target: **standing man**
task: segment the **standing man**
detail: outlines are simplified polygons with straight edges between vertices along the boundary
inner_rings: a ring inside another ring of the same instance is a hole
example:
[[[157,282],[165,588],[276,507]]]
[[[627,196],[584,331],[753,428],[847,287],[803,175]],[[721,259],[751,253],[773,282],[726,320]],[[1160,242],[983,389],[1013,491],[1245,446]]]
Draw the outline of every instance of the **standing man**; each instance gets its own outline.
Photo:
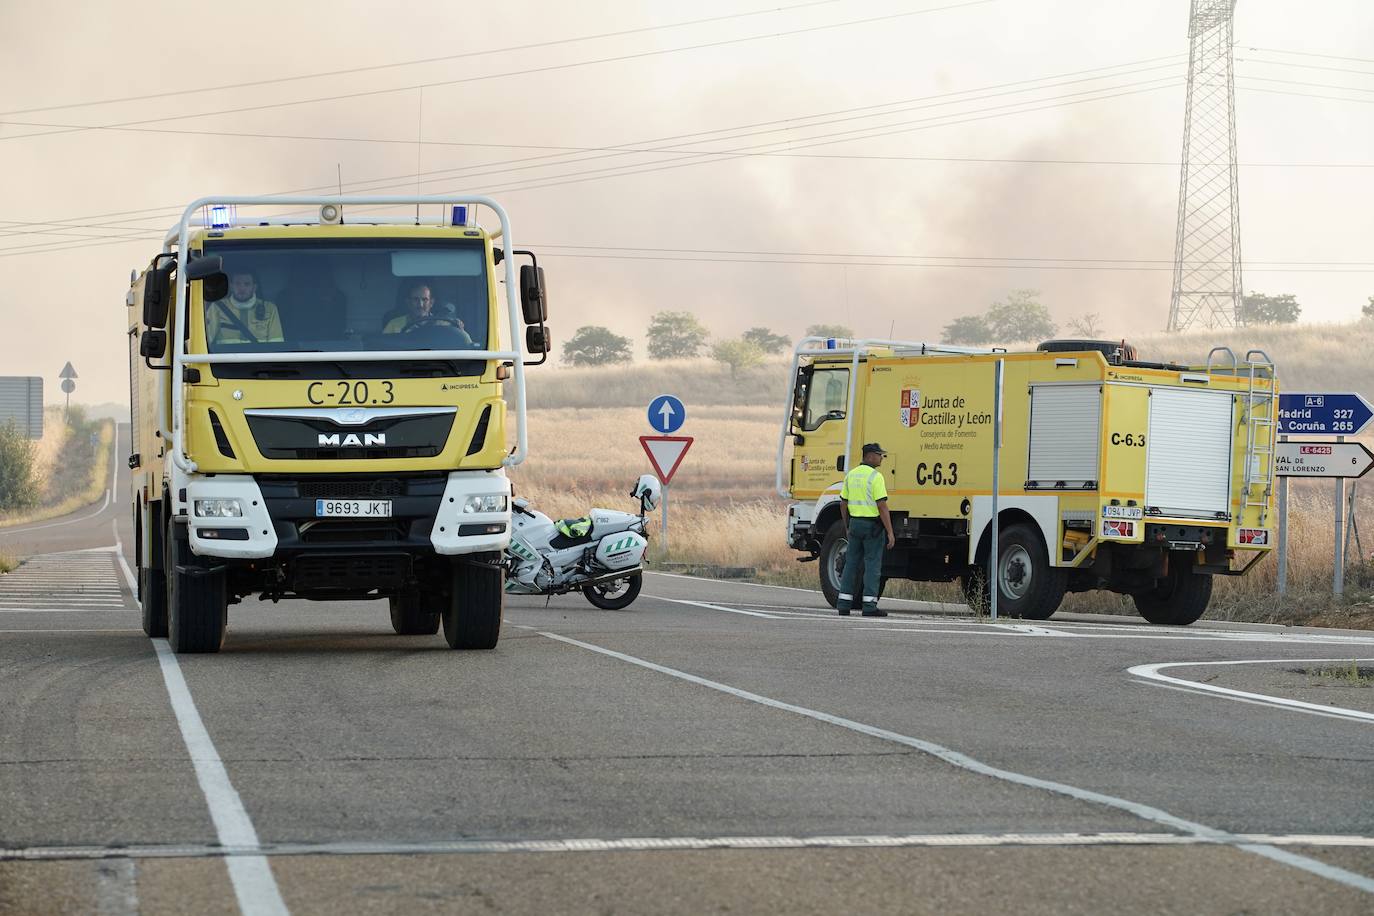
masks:
[[[862,615],[866,617],[884,617],[888,614],[876,607],[880,589],[884,540],[888,549],[896,545],[888,507],[886,485],[879,467],[887,453],[876,442],[863,445],[862,463],[847,473],[842,486],[840,507],[848,538],[847,547],[837,604],[838,614],[847,616],[854,605],[860,584],[858,571],[863,568]]]

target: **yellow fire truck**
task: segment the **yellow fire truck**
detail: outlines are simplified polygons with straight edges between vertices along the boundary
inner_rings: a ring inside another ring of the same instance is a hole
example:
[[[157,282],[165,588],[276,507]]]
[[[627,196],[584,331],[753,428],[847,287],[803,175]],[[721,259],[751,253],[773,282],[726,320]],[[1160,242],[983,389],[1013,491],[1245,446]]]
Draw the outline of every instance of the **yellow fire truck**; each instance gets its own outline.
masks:
[[[1274,451],[1278,389],[1273,362],[1256,349],[1241,359],[1225,347],[1214,348],[1201,367],[1142,361],[1125,342],[1049,341],[1034,352],[989,352],[910,342],[808,338],[797,346],[791,369],[793,395],[779,437],[777,479],[780,495],[793,500],[788,515],[788,545],[818,560],[822,591],[834,606],[847,543],[839,512],[839,489],[845,470],[861,459],[861,444],[877,440],[890,454],[883,464],[897,544],[885,555],[882,578],[962,582],[966,600],[986,606],[995,580],[1002,614],[1044,620],[1056,612],[1066,591],[1102,589],[1131,595],[1141,616],[1152,623],[1185,625],[1201,617],[1210,599],[1213,575],[1242,575],[1271,549],[1274,525]],[[1002,425],[997,506],[997,570],[990,572],[996,374],[998,362],[1003,366]]]
[[[389,599],[392,627],[400,634],[435,634],[441,625],[451,648],[490,649],[498,642],[503,606],[502,552],[510,537],[510,486],[504,470],[527,456],[524,369],[548,358],[547,309],[542,270],[531,252],[513,250],[508,215],[494,200],[481,197],[215,197],[190,203],[145,271],[135,273],[127,296],[133,433],[131,493],[144,632],[168,638],[176,652],[215,652],[222,644],[229,606],[246,598]],[[515,447],[507,452],[507,410],[515,419]],[[476,222],[479,209],[500,223],[490,232]]]

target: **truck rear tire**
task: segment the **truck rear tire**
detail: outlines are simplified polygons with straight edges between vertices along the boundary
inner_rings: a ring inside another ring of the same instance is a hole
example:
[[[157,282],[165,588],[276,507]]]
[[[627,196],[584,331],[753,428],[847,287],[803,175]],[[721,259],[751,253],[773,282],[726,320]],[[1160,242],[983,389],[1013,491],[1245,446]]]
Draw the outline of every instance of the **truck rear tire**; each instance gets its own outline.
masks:
[[[401,595],[389,598],[390,621],[395,633],[399,635],[433,635],[438,632],[440,625],[441,611],[434,608],[438,601],[426,602],[423,595],[417,590],[408,590]]]
[[[227,578],[223,567],[211,567],[191,554],[186,527],[171,521],[165,540],[166,552],[165,574],[168,638],[172,648],[177,654],[218,652],[222,646],[227,624]]]
[[[163,638],[168,637],[167,586],[165,575],[162,569],[138,567],[138,577],[143,630],[149,638]]]
[[[837,520],[830,525],[823,538],[819,556],[818,568],[821,590],[828,604],[833,608],[837,608],[841,580],[847,549],[847,531],[843,523]]]
[[[493,650],[499,639],[504,601],[504,568],[500,565],[501,557],[499,553],[491,552],[457,560],[453,566],[451,595],[441,614],[445,639],[451,649]]]
[[[1169,556],[1169,574],[1157,583],[1155,588],[1147,592],[1137,593],[1132,596],[1141,617],[1152,624],[1183,626],[1192,624],[1204,614],[1209,603],[1213,584],[1213,576],[1193,573],[1194,558],[1186,554]]]
[[[1067,578],[1064,571],[1050,566],[1046,549],[1038,530],[1028,524],[1014,524],[999,530],[997,583],[999,588],[998,605],[999,616],[1036,620],[1046,620],[1056,612],[1062,602],[1066,590]],[[980,566],[977,573],[964,579],[966,597],[985,598],[990,608],[990,595],[987,586],[981,583],[986,571]],[[970,587],[977,588],[981,594],[970,595]]]

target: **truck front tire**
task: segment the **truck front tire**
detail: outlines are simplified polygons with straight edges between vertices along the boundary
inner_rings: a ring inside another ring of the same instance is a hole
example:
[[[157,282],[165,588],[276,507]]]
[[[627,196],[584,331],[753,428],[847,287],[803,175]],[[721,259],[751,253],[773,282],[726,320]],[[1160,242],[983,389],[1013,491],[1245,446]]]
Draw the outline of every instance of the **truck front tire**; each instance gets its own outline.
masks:
[[[167,588],[163,565],[164,557],[160,503],[150,503],[146,511],[147,518],[153,522],[145,530],[143,520],[145,512],[136,507],[133,516],[135,539],[135,561],[137,573],[138,600],[140,604],[143,630],[149,638],[165,638],[168,634],[167,603]],[[148,541],[147,552],[149,566],[143,566],[145,537]]]
[[[165,540],[166,552],[165,572],[166,586],[167,635],[172,648],[177,654],[218,652],[222,645],[227,624],[227,578],[223,567],[212,567],[198,560],[190,551],[186,526],[170,522]]]
[[[999,586],[998,605],[999,616],[1037,620],[1047,620],[1057,611],[1065,594],[1067,579],[1065,571],[1050,566],[1045,546],[1037,530],[1028,524],[1015,524],[1000,529],[998,541],[998,569],[995,578]],[[986,557],[983,563],[971,569],[962,580],[964,595],[971,607],[990,608],[990,589],[986,583]]]
[[[1204,614],[1209,603],[1213,584],[1213,576],[1193,573],[1195,561],[1190,555],[1174,553],[1169,556],[1168,576],[1158,581],[1154,589],[1132,595],[1140,616],[1152,624],[1183,626],[1192,624]]]
[[[493,552],[456,560],[453,568],[451,593],[441,615],[445,639],[450,648],[487,650],[495,648],[499,639],[504,602],[504,567],[500,566],[501,554]]]
[[[819,556],[818,568],[821,590],[826,600],[833,609],[837,607],[841,580],[847,547],[847,531],[843,523],[837,520],[828,527],[823,538]]]

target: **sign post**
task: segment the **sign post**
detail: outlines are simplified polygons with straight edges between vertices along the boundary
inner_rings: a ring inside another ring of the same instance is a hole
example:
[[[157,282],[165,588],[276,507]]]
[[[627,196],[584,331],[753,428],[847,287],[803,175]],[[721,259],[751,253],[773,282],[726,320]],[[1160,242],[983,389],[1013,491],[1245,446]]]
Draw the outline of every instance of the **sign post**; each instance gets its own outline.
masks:
[[[1000,586],[998,541],[1000,536],[999,511],[1000,453],[1002,435],[1002,403],[1004,368],[1004,360],[998,359],[995,364],[994,381],[994,421],[990,544],[989,567],[990,621],[996,622],[997,617]]]
[[[650,426],[658,435],[640,437],[640,441],[658,478],[663,485],[661,505],[662,512],[661,529],[664,553],[668,553],[668,516],[669,484],[693,440],[689,437],[673,436],[684,424],[686,412],[683,402],[674,395],[662,394],[651,400],[647,410],[647,418]]]
[[[1374,418],[1374,407],[1360,394],[1353,392],[1302,393],[1279,394],[1279,418],[1276,431],[1280,438],[1274,457],[1279,482],[1278,589],[1280,596],[1286,592],[1287,552],[1287,477],[1318,477],[1335,478],[1334,507],[1333,593],[1338,599],[1343,594],[1345,554],[1344,540],[1346,480],[1362,476],[1374,463],[1374,456],[1360,442],[1347,443],[1344,438],[1360,433]],[[1336,443],[1316,441],[1290,441],[1288,437],[1299,434],[1336,436]]]
[[[639,440],[657,477],[663,485],[663,497],[661,502],[662,516],[662,533],[665,555],[669,550],[668,533],[668,502],[669,484],[694,440],[693,437],[667,436],[640,436]]]
[[[64,407],[64,415],[69,412],[70,402],[70,395],[75,389],[75,380],[78,376],[69,360],[65,365],[59,376],[62,380],[61,387],[66,396],[66,401]]]

